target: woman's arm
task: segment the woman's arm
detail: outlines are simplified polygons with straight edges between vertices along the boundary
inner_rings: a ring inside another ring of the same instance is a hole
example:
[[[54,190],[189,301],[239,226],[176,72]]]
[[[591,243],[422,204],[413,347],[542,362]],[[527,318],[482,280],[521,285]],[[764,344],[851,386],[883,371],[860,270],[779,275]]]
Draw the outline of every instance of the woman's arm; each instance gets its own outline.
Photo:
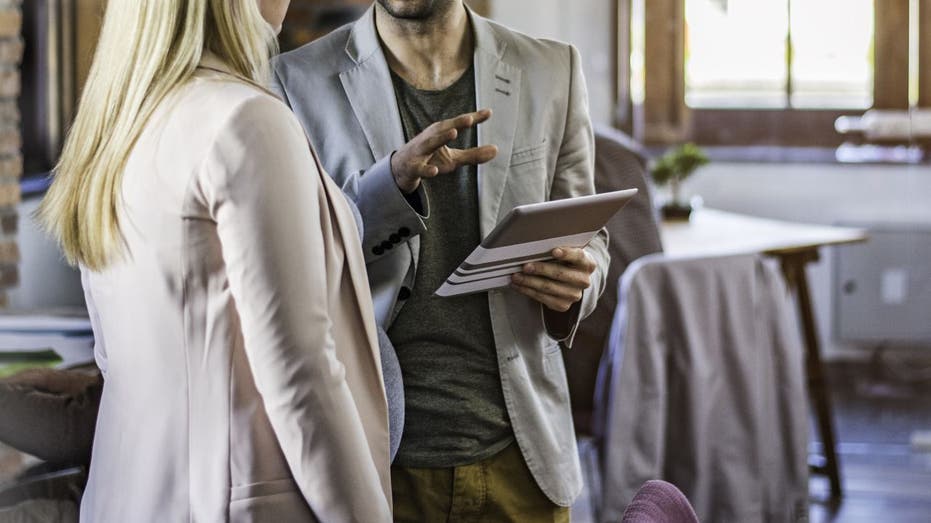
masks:
[[[216,222],[231,291],[240,317],[249,364],[272,425],[294,477],[310,507],[321,521],[391,521],[390,509],[363,432],[363,427],[345,378],[345,369],[335,354],[328,309],[328,291],[321,217],[330,211],[321,207],[316,167],[302,129],[284,105],[268,96],[258,95],[239,106],[214,145],[204,167],[202,180],[205,197]]]

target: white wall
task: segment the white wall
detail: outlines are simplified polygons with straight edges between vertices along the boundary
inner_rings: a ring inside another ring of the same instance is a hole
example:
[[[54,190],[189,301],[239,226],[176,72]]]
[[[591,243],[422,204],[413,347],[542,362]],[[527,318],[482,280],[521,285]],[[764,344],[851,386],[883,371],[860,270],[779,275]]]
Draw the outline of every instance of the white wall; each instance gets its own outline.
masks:
[[[36,198],[26,200],[19,205],[19,229],[17,237],[21,253],[20,272],[20,284],[9,292],[10,307],[16,309],[37,309],[41,308],[83,306],[84,302],[79,273],[64,262],[60,252],[55,244],[39,230],[31,217],[40,200]]]
[[[697,173],[684,187],[685,195],[700,195],[706,206],[777,219],[824,224],[851,223],[931,228],[931,166],[866,166],[827,164],[780,164],[712,163]],[[809,274],[820,332],[827,357],[861,357],[869,347],[842,343],[834,339],[832,310],[833,254],[832,249],[822,249],[822,262],[813,264]]]
[[[611,124],[614,99],[612,89],[612,50],[614,46],[612,31],[612,2],[600,0],[491,0],[491,18],[509,27],[536,37],[555,39],[576,45],[582,55],[583,67],[588,87],[593,122]]]

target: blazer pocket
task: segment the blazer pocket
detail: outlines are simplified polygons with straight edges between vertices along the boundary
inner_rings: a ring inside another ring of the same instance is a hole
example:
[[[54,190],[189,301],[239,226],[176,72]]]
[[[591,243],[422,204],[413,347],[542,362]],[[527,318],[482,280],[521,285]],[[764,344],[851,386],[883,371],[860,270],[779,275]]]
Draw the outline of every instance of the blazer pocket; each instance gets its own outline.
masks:
[[[513,167],[545,159],[548,142],[544,139],[542,142],[536,145],[521,148],[514,151],[511,156],[510,166]]]
[[[231,502],[285,493],[298,492],[297,486],[291,478],[261,482],[231,487],[230,498]]]

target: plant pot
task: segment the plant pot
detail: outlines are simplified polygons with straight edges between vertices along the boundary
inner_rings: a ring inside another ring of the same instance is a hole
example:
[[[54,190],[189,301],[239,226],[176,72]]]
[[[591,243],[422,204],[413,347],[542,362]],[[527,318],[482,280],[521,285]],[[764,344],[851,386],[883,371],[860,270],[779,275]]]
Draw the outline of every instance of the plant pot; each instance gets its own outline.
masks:
[[[692,212],[693,208],[690,204],[668,203],[662,206],[661,211],[663,219],[673,221],[688,221]]]

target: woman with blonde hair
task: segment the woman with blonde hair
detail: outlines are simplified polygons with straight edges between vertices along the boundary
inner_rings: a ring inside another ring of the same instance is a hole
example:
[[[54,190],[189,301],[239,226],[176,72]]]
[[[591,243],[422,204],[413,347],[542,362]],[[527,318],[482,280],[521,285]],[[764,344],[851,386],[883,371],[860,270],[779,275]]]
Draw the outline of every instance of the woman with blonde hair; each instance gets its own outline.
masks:
[[[41,221],[58,240],[70,262],[79,264],[97,342],[96,357],[105,379],[87,488],[80,508],[83,522],[199,521],[390,521],[390,499],[387,412],[371,303],[361,249],[352,214],[339,191],[318,166],[300,126],[284,105],[261,87],[289,0],[109,0],[97,55],[50,190],[40,210]]]

